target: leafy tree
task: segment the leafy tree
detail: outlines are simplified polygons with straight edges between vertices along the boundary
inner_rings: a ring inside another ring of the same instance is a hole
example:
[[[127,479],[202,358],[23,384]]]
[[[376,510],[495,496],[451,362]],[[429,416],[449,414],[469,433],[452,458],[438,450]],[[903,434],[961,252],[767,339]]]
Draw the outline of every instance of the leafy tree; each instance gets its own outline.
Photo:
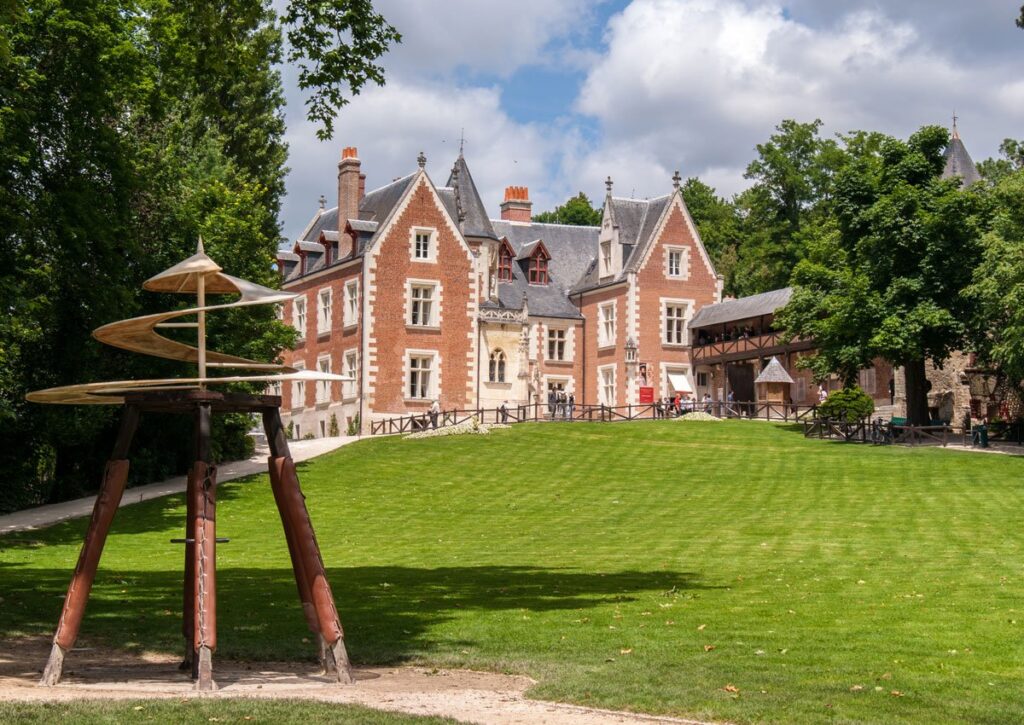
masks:
[[[964,291],[980,258],[980,224],[984,216],[983,198],[973,192],[961,190],[958,179],[940,179],[949,134],[941,127],[924,127],[905,141],[890,138],[856,148],[862,153],[850,157],[834,183],[836,227],[794,271],[795,296],[777,318],[790,336],[813,337],[818,345],[817,359],[807,364],[817,371],[834,370],[851,384],[855,368],[878,356],[905,368],[908,420],[918,424],[928,422],[925,363],[928,358],[938,364],[966,343],[973,302]]]
[[[1001,158],[989,158],[977,164],[978,171],[982,177],[992,184],[996,184],[1006,177],[1013,173],[1024,169],[1024,142],[1007,138],[1000,145]]]
[[[343,91],[382,80],[374,61],[398,35],[366,1],[294,0],[286,5],[283,25],[268,2],[252,0],[174,2],[167,0],[0,0],[0,253],[6,261],[0,272],[0,449],[0,511],[82,494],[95,486],[115,430],[114,411],[106,406],[74,407],[28,405],[23,396],[32,389],[85,381],[189,374],[176,363],[115,351],[90,339],[91,329],[113,320],[183,305],[182,298],[141,292],[142,281],[192,252],[201,233],[210,253],[232,273],[269,286],[278,281],[271,267],[279,236],[278,215],[285,174],[283,98],[278,70],[287,33],[289,58],[306,57],[315,71],[305,76],[305,88],[313,93],[308,118],[321,121],[344,103]],[[211,347],[271,361],[295,335],[263,307],[212,317],[209,330]],[[147,479],[185,467],[192,455],[189,428],[147,418],[138,432],[132,463],[133,479]],[[244,453],[245,418],[217,418],[214,446],[216,456]]]
[[[575,196],[567,200],[565,204],[558,206],[555,210],[543,212],[533,216],[533,221],[541,223],[553,223],[583,226],[599,226],[602,218],[602,211],[593,207],[588,197],[581,191]]]
[[[973,333],[974,347],[983,363],[994,367],[1003,373],[1004,378],[1019,389],[1024,378],[1024,170],[1018,170],[1002,179],[995,187],[992,193],[995,209],[992,228],[982,239],[983,259],[975,271],[973,283],[967,292],[977,304]]]
[[[695,177],[690,177],[681,187],[681,193],[706,248],[717,270],[725,279],[724,287],[727,293],[733,294],[734,273],[737,260],[740,220],[736,207],[729,201],[717,195],[714,188]]]
[[[740,241],[732,286],[737,295],[754,294],[785,286],[796,264],[804,257],[809,239],[822,219],[827,216],[834,177],[844,157],[836,141],[819,137],[820,119],[807,123],[784,119],[767,142],[757,146],[758,157],[748,165],[745,177],[754,181],[751,187],[736,197],[735,202],[740,219]]]

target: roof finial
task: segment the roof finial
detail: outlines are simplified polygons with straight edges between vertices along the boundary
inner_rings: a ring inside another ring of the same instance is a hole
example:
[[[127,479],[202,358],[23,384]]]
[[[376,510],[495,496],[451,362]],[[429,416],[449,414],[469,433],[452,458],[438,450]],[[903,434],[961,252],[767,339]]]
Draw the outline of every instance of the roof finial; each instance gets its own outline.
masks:
[[[422,150],[417,157],[417,161],[419,168],[424,169],[427,160],[425,155]]]
[[[681,177],[680,173],[677,169],[672,176],[673,188],[674,190],[678,191],[680,187]]]
[[[326,203],[326,199],[325,195],[321,194],[319,198],[319,206],[320,210],[324,210],[325,208]]]
[[[463,156],[464,144],[465,140],[464,131],[464,126],[460,132],[460,137],[459,156],[461,157]]]
[[[200,234],[198,238],[197,249],[197,254],[205,254],[204,244],[203,239]]]
[[[952,139],[959,139],[960,137],[957,124],[958,118],[954,109],[952,120],[953,120],[952,131]]]
[[[605,182],[607,193],[610,196],[612,192],[612,188],[613,184],[612,179],[609,174]]]

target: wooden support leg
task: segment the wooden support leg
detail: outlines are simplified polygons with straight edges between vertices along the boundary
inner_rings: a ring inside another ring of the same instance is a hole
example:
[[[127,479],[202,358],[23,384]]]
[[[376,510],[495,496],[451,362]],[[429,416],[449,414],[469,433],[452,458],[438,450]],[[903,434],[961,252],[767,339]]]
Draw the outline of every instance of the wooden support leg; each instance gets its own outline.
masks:
[[[324,652],[328,671],[334,671],[339,682],[352,683],[354,678],[344,641],[344,635],[327,578],[317,542],[300,487],[294,463],[289,453],[278,410],[274,408],[264,411],[264,421],[272,452],[271,468],[276,470],[271,479],[275,497],[286,533],[293,541],[304,572],[317,618],[319,632],[326,645]]]
[[[216,648],[216,517],[215,512],[216,468],[209,463],[210,406],[199,404],[197,415],[197,445],[198,459],[194,465],[192,475],[196,482],[194,495],[195,521],[191,536],[194,540],[194,595],[193,642],[196,677],[196,689],[208,692],[217,688],[212,675],[212,655]]]
[[[139,419],[139,411],[133,406],[126,406],[123,412],[120,429],[111,460],[107,463],[101,488],[97,497],[90,522],[75,570],[65,598],[52,649],[40,683],[46,687],[58,684],[62,675],[64,658],[76,641],[98,565],[110,526],[123,494],[129,467],[126,456]]]
[[[303,611],[309,630],[316,635],[320,644],[319,655],[321,665],[326,670],[325,647],[320,631],[315,608],[313,604],[309,581],[294,533],[291,527],[283,522],[285,535],[298,591]],[[279,498],[282,487],[280,481],[283,458],[269,457],[268,466],[272,484],[272,488],[279,511],[283,510],[284,504]]]

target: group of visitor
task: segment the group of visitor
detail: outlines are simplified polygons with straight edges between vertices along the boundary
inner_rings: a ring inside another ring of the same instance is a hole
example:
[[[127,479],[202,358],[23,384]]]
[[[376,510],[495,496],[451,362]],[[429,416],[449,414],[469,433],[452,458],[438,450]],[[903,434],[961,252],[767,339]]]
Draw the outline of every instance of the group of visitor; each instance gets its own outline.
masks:
[[[699,332],[697,339],[697,345],[705,345],[717,342],[732,341],[743,339],[749,339],[764,334],[763,330],[750,325],[744,326],[737,326],[730,328],[724,328],[723,333],[713,334],[709,334],[703,330]]]
[[[667,396],[654,401],[654,418],[663,418],[677,417],[690,412],[695,412],[699,410],[710,414],[714,405],[710,394],[705,392],[703,399],[699,401],[688,393],[677,393],[673,396]]]
[[[553,390],[549,390],[547,403],[548,407],[549,417],[553,419],[563,418],[564,419],[572,419],[575,408],[575,397],[573,392],[566,393],[564,390]]]

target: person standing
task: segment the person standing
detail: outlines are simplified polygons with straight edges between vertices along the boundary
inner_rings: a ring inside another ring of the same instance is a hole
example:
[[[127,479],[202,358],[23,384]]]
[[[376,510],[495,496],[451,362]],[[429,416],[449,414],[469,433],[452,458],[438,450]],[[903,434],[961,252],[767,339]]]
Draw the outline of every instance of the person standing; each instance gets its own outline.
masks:
[[[570,392],[568,395],[568,419],[572,420],[574,413],[575,403],[575,399],[574,392]]]
[[[503,424],[507,424],[508,420],[508,408],[507,399],[499,406],[498,412],[499,410],[500,422]]]
[[[557,398],[554,388],[550,388],[548,395],[548,403],[549,417],[553,419],[554,418],[556,402]]]
[[[439,401],[436,399],[433,401],[429,410],[429,415],[432,428],[436,429],[438,426],[438,421],[440,410]]]

